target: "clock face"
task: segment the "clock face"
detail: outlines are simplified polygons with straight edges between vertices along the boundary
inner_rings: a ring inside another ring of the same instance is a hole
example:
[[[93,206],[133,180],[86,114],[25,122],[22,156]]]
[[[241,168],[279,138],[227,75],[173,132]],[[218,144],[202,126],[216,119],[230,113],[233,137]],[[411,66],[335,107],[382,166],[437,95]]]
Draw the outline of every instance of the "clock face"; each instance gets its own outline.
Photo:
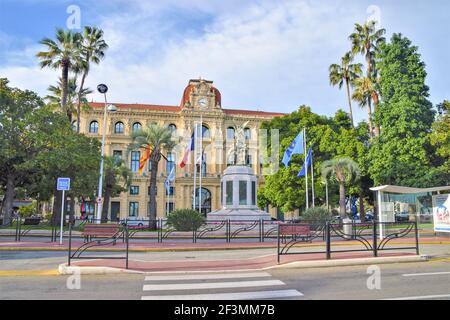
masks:
[[[208,103],[207,99],[205,98],[201,98],[203,99],[200,99],[198,103],[199,103],[200,107],[206,107]]]

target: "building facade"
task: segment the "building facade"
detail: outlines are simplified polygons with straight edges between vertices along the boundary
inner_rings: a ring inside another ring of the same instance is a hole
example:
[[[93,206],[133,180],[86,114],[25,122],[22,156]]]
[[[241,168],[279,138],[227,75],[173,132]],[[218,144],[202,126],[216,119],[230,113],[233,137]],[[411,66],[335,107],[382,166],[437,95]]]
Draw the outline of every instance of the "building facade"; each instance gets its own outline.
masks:
[[[248,151],[245,157],[245,162],[259,178],[259,184],[263,183],[261,157],[259,145],[259,129],[262,122],[285,114],[222,108],[222,99],[219,90],[213,86],[213,81],[199,79],[190,81],[183,93],[180,105],[176,106],[133,104],[113,103],[118,111],[107,115],[105,146],[105,155],[121,157],[134,173],[133,182],[128,192],[124,192],[118,197],[111,199],[109,214],[110,220],[121,219],[133,216],[140,217],[148,217],[149,199],[150,167],[148,162],[140,176],[139,171],[139,160],[143,150],[126,151],[132,140],[131,135],[133,131],[153,123],[168,127],[173,133],[177,146],[169,153],[165,151],[158,168],[157,194],[157,216],[163,217],[174,209],[193,208],[194,180],[194,167],[197,168],[196,180],[197,200],[196,207],[201,200],[201,207],[204,214],[221,208],[220,177],[226,167],[235,163],[234,149],[236,144],[235,135],[236,128],[244,126],[245,142]],[[101,139],[104,127],[103,119],[104,111],[104,103],[91,102],[89,110],[81,112],[80,131],[88,136]],[[202,129],[196,144],[197,160],[203,150],[203,161],[194,166],[194,151],[190,154],[188,163],[183,169],[179,165],[196,125],[200,128],[200,122]],[[166,178],[173,167],[175,167],[175,178],[168,191],[164,185]],[[81,210],[91,214],[94,209],[94,203],[85,202]],[[201,178],[201,190],[199,187]]]

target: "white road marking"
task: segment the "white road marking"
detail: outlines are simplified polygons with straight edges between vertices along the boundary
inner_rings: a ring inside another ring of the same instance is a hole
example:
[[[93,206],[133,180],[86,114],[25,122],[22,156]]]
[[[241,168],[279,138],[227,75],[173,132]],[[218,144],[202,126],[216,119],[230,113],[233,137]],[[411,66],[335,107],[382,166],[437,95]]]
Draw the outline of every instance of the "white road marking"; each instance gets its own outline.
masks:
[[[423,296],[419,296],[403,297],[399,298],[383,299],[384,300],[421,300],[439,298],[450,298],[450,294],[446,294],[442,295],[433,295]]]
[[[229,288],[248,287],[285,285],[286,284],[279,280],[262,280],[260,281],[249,281],[227,282],[201,283],[187,283],[165,284],[160,284],[144,285],[143,290],[146,291],[151,291],[174,290],[185,290],[206,289]]]
[[[304,295],[296,290],[276,290],[274,291],[268,291],[246,292],[222,293],[201,294],[183,295],[144,296],[143,295],[142,300],[241,300],[264,299],[289,298],[290,297],[300,297]]]
[[[424,276],[441,275],[448,275],[446,274],[450,275],[450,272],[434,272],[432,273],[422,273],[408,274],[404,274],[401,276],[407,277],[420,276]]]
[[[266,272],[256,272],[254,273],[240,273],[218,274],[197,274],[175,275],[168,275],[146,276],[144,281],[160,281],[181,280],[199,280],[206,279],[204,280],[217,279],[222,279],[245,278],[268,277],[272,276]]]

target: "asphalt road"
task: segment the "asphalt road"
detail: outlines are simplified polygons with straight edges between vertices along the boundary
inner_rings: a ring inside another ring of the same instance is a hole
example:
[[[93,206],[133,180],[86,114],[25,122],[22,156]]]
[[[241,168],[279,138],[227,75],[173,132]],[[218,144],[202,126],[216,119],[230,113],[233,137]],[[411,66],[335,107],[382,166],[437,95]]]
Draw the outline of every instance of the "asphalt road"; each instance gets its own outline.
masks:
[[[23,276],[0,275],[0,300],[19,299],[131,299],[173,300],[178,299],[194,300],[199,299],[229,299],[238,298],[244,300],[256,297],[263,299],[311,299],[315,300],[328,299],[391,299],[395,298],[418,299],[450,299],[450,260],[443,259],[428,262],[381,265],[373,270],[380,272],[380,283],[373,279],[369,282],[373,288],[369,290],[367,285],[368,277],[374,274],[367,274],[368,266],[303,269],[281,269],[266,271],[228,273],[203,273],[199,275],[192,275],[168,274],[150,275],[136,274],[81,276],[80,281],[72,277],[55,275]],[[61,255],[50,259],[62,259]],[[376,288],[379,283],[381,288]]]

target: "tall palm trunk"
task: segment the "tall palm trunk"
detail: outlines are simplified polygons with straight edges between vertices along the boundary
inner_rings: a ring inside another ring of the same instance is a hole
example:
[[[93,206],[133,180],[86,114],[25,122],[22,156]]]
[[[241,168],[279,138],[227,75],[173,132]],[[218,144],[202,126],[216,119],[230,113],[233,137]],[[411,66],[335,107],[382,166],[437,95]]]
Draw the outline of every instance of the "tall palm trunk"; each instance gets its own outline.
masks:
[[[151,160],[150,158],[151,166],[150,182],[149,209],[149,215],[150,223],[149,221],[150,228],[155,228],[156,224],[157,211],[156,204],[156,188],[158,165],[161,156],[158,147],[152,153]]]
[[[110,199],[111,191],[110,187],[106,187],[105,190],[104,197],[104,201],[102,209],[101,220],[102,223],[106,223],[108,220],[108,215]]]
[[[346,79],[346,85],[348,101],[350,114],[351,124],[353,128],[354,126],[353,116],[352,109],[351,96],[350,89],[350,85],[348,79]]]
[[[365,222],[366,219],[365,218],[364,199],[364,192],[362,186],[362,182],[360,186],[359,203],[359,209],[361,222]]]
[[[379,103],[379,97],[377,93],[378,92],[373,92],[372,95],[372,99],[374,103],[374,112],[376,112],[376,109]],[[378,123],[375,123],[374,126],[375,126],[374,131],[375,129],[375,137],[379,137],[380,133],[380,127]]]
[[[61,208],[62,204],[61,200],[62,192],[60,191],[55,190],[54,193],[54,200],[52,214],[52,219],[51,219],[53,227],[54,226],[58,226],[60,223],[61,219]]]
[[[8,173],[7,177],[6,190],[4,198],[2,211],[3,213],[3,224],[9,224],[11,220],[11,214],[13,209],[13,205],[15,193],[15,175],[12,173]]]
[[[341,218],[345,218],[346,217],[346,213],[345,194],[345,184],[342,182],[340,182],[339,185],[339,198],[340,210],[340,214]]]
[[[370,96],[368,99],[368,105],[367,103],[368,109],[368,118],[369,130],[369,134],[370,142],[374,141],[373,140],[373,129],[372,112],[372,105],[371,107],[372,102]]]
[[[68,116],[70,123],[71,121],[71,115],[68,109],[67,110],[67,105],[68,85],[68,80],[69,66],[67,62],[63,62],[62,65],[62,91],[61,104],[62,112]]]
[[[87,71],[84,71],[82,77],[78,94],[77,109],[77,133],[80,133],[80,122],[81,104],[81,98],[84,85],[85,79],[87,75]]]

